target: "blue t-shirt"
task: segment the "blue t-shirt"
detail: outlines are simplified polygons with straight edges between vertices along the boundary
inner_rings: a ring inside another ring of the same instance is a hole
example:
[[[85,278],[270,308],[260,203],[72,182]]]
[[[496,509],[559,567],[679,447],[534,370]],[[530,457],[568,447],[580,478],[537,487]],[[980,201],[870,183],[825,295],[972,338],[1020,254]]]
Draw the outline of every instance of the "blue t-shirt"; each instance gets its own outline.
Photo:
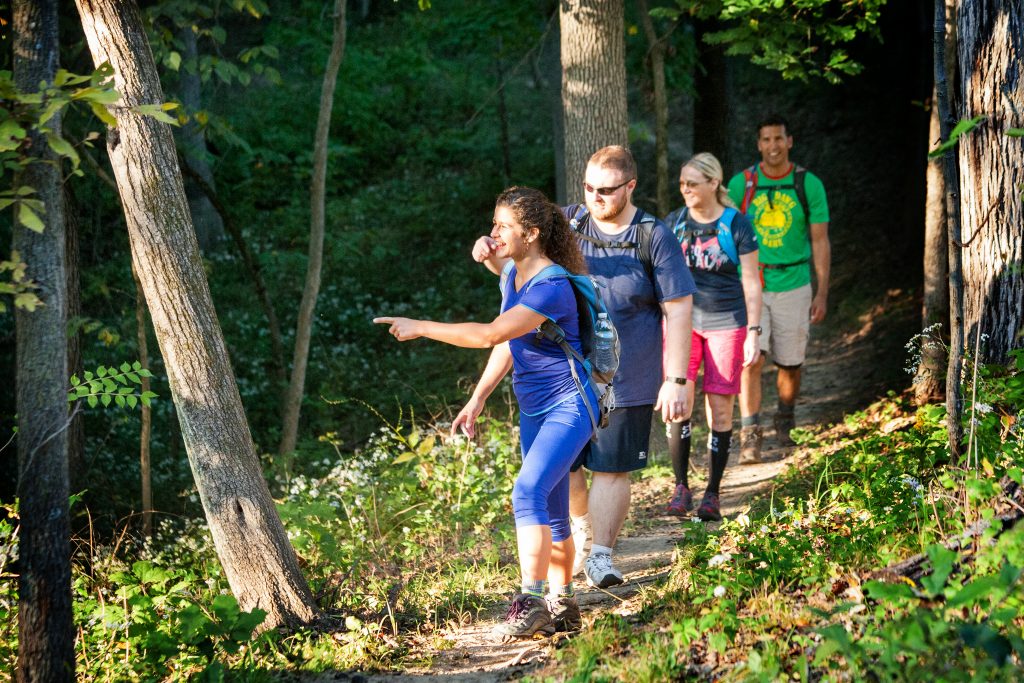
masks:
[[[680,241],[683,254],[697,287],[693,302],[693,329],[710,331],[736,329],[747,325],[746,307],[739,266],[731,261],[719,244],[717,222],[701,223],[688,216],[683,225],[679,222],[683,207],[667,215],[665,221],[673,230]],[[758,250],[757,236],[749,216],[736,213],[731,224],[732,237],[738,254],[743,255]],[[691,238],[687,239],[684,231],[691,231]]]
[[[513,386],[521,411],[527,415],[536,415],[549,410],[569,397],[578,393],[565,353],[559,345],[538,335],[535,329],[508,341],[513,359]],[[517,291],[515,287],[516,268],[511,266],[504,288],[501,312],[506,311],[517,305],[522,305],[552,321],[562,328],[570,345],[582,355],[576,299],[570,281],[563,277],[549,277],[539,280],[532,278]],[[582,365],[576,362],[578,375],[583,382],[587,382],[587,375]]]
[[[663,339],[661,302],[695,294],[696,288],[675,237],[662,222],[638,208],[631,225],[621,234],[611,235],[599,230],[590,219],[583,221],[582,232],[594,238],[611,242],[640,242],[641,225],[652,230],[651,245],[653,280],[647,274],[636,249],[600,247],[584,239],[578,240],[590,273],[603,287],[601,293],[620,338],[622,351],[618,370],[613,381],[617,406],[624,407],[654,404],[663,379],[662,358]],[[578,205],[563,207],[563,213],[570,219],[576,215]]]

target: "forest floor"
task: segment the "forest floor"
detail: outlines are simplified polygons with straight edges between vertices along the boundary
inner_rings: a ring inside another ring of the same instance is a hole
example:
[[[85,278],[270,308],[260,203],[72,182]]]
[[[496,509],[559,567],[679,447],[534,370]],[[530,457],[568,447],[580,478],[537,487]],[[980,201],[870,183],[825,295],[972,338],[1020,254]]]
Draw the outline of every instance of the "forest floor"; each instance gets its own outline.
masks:
[[[913,308],[910,297],[897,289],[859,318],[813,330],[796,414],[797,428],[824,427],[841,419],[844,414],[866,407],[891,384],[894,355],[901,361],[906,355],[902,345],[913,332]],[[614,563],[625,574],[625,583],[608,590],[589,588],[580,576],[576,578],[577,595],[586,626],[604,613],[626,616],[638,611],[645,587],[668,576],[676,546],[684,537],[679,518],[663,514],[674,483],[668,475],[634,478],[630,516],[615,548]],[[486,683],[519,679],[548,663],[564,634],[549,639],[503,644],[494,642],[490,633],[506,609],[503,604],[492,613],[480,614],[476,621],[445,634],[446,649],[413,653],[408,660],[425,662],[403,672],[379,673],[332,672],[316,676],[315,683],[339,682],[364,683],[405,683],[414,681],[481,682]],[[765,370],[763,411],[765,427],[763,462],[755,465],[737,465],[738,444],[733,444],[731,461],[722,485],[721,511],[729,519],[748,510],[755,499],[771,493],[775,478],[787,467],[799,466],[800,454],[807,455],[806,449],[780,447],[770,421],[776,401],[774,368],[768,363]],[[695,501],[700,501],[706,462],[698,447],[690,470],[699,477],[694,486]],[[694,426],[703,423],[702,410],[695,411]],[[704,441],[698,434],[695,445]]]

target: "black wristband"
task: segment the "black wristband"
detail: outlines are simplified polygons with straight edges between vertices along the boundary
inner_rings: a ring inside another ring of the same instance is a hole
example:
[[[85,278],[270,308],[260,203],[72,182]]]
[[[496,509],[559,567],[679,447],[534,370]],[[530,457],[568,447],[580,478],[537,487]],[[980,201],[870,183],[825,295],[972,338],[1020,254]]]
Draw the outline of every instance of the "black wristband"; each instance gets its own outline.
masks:
[[[670,382],[682,385],[685,385],[687,382],[687,378],[683,377],[675,377],[667,376],[664,381],[666,382]]]

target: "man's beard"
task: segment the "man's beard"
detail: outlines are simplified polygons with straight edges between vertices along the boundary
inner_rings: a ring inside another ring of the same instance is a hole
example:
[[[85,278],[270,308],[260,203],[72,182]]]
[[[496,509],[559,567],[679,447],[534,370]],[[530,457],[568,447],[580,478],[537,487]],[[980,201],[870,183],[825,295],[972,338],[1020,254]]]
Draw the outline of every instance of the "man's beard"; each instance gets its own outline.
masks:
[[[593,217],[598,220],[607,221],[616,218],[626,207],[629,200],[624,192],[620,200],[613,202],[606,201],[603,206],[594,204],[592,205],[588,203],[587,207]]]

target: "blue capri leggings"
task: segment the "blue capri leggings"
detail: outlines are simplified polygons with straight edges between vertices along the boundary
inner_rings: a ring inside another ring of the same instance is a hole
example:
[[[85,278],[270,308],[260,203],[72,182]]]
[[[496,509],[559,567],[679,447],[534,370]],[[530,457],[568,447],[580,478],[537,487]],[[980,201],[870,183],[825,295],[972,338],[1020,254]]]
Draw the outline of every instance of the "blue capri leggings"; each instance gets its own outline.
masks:
[[[570,536],[569,509],[569,470],[591,435],[592,426],[582,398],[578,393],[544,413],[532,416],[520,413],[520,433],[523,455],[523,463],[513,489],[512,499],[516,526],[550,525],[553,542],[563,541]]]

